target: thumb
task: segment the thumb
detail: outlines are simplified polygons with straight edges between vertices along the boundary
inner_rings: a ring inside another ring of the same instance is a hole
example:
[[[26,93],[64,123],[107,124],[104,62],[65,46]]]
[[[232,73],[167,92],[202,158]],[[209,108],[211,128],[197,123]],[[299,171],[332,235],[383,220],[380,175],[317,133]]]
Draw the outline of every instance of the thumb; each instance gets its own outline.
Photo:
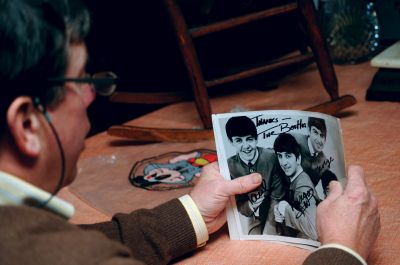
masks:
[[[225,188],[226,195],[230,196],[240,194],[246,193],[253,190],[259,186],[262,182],[262,178],[260,174],[258,173],[254,173],[252,174],[240,177],[230,181],[227,181]]]
[[[329,193],[326,199],[328,201],[333,201],[340,197],[343,192],[343,189],[341,185],[338,181],[331,181],[329,184]]]

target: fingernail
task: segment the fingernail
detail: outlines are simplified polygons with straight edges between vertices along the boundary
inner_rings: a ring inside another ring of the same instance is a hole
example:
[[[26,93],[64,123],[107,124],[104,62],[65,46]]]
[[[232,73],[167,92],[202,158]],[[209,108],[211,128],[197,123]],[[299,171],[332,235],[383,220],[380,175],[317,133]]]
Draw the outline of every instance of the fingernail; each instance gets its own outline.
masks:
[[[252,177],[252,181],[254,184],[258,184],[261,183],[262,179],[261,175],[257,173],[255,174],[253,174]]]

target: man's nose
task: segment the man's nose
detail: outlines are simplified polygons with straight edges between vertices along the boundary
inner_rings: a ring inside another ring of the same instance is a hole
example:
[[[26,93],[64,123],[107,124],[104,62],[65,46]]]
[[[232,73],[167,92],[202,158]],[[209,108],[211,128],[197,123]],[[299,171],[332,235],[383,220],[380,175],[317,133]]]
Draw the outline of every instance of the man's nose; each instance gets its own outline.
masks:
[[[249,147],[250,145],[250,143],[246,141],[245,140],[244,145],[245,147]]]

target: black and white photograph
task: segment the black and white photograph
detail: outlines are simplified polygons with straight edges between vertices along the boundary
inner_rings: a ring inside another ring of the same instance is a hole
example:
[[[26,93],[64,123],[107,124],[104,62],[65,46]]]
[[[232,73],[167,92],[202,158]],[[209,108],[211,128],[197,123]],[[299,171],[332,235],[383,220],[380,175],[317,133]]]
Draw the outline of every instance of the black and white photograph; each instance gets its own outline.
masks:
[[[329,181],[336,180],[345,183],[345,167],[340,123],[338,119],[325,114],[301,111],[254,111],[245,112],[217,114],[213,115],[213,124],[221,173],[226,179],[233,179],[257,172],[262,176],[262,185],[257,189],[248,193],[235,196],[231,201],[227,211],[228,217],[228,225],[231,239],[248,240],[270,240],[296,244],[305,247],[315,247],[319,246],[316,224],[316,209],[319,203],[323,201],[329,192]]]

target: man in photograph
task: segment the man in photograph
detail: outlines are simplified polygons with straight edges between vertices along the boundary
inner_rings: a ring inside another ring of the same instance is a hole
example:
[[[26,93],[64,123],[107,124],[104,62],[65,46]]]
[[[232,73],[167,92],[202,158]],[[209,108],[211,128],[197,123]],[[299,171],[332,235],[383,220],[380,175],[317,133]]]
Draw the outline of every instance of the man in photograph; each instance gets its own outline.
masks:
[[[226,124],[226,133],[230,142],[236,151],[236,154],[228,158],[228,165],[231,178],[233,179],[256,172],[261,174],[263,179],[261,187],[255,191],[247,194],[237,196],[236,199],[238,209],[241,214],[250,218],[249,229],[248,234],[256,235],[261,233],[276,234],[276,229],[272,211],[273,207],[283,196],[283,191],[281,181],[277,174],[278,164],[273,150],[256,146],[258,136],[256,126],[250,118],[245,116],[231,117]]]
[[[286,191],[284,200],[280,201],[274,208],[275,221],[283,224],[282,231],[282,235],[291,236],[302,238],[317,240],[318,239],[316,227],[316,213],[318,200],[314,186],[306,172],[302,169],[301,161],[300,147],[293,136],[286,133],[281,133],[276,139],[274,143],[274,149],[284,176],[282,176]]]
[[[322,118],[308,117],[308,124],[309,134],[307,135],[293,133],[293,135],[300,146],[300,151],[302,159],[301,161],[301,165],[303,169],[309,176],[315,187],[320,185],[322,189],[319,195],[322,199],[326,197],[328,189],[329,182],[337,179],[336,175],[330,170],[331,159],[326,157],[323,151],[326,143],[327,131],[325,122]]]

